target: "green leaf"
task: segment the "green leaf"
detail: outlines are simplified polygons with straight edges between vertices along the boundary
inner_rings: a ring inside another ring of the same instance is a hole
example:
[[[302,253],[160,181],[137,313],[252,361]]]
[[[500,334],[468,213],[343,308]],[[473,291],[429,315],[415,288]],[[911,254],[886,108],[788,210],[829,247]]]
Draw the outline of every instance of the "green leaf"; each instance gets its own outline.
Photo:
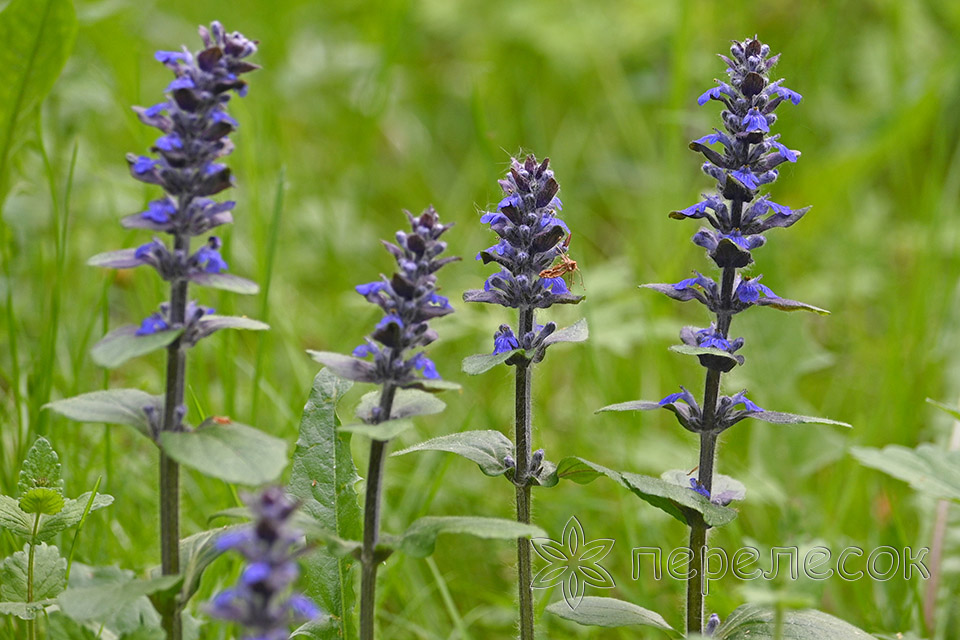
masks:
[[[580,320],[573,325],[559,329],[555,331],[544,339],[543,346],[548,346],[552,344],[563,342],[583,342],[587,340],[589,336],[589,332],[586,318]]]
[[[844,621],[817,610],[783,611],[783,632],[780,640],[869,640],[875,637]],[[755,604],[748,604],[738,607],[720,626],[713,636],[718,640],[771,640],[775,637],[774,610]]]
[[[394,419],[375,424],[357,423],[342,426],[338,428],[339,431],[348,432],[353,434],[357,434],[381,441],[389,441],[404,432],[414,427],[413,421],[409,419]]]
[[[240,294],[245,295],[253,295],[259,293],[259,285],[253,281],[228,273],[200,273],[191,275],[189,279],[193,282],[199,285]]]
[[[432,393],[436,393],[444,391],[453,390],[459,391],[463,388],[460,384],[447,380],[441,379],[421,379],[409,384],[406,388],[415,388]]]
[[[36,618],[38,614],[42,612],[45,607],[55,603],[55,599],[45,599],[31,603],[19,602],[0,602],[0,615],[11,615],[24,620],[32,620]]]
[[[63,482],[61,475],[61,467],[58,456],[48,441],[42,437],[38,437],[25,456],[19,476],[18,489],[21,495],[25,494],[33,488],[47,488],[62,494]]]
[[[26,126],[26,121],[39,113],[37,107],[53,86],[72,50],[77,30],[77,21],[72,2],[68,0],[12,0],[0,14],[0,81],[0,181],[7,181],[9,159],[25,132],[32,132],[32,127]]]
[[[416,389],[398,389],[395,393],[393,404],[391,410],[391,419],[407,418],[422,415],[430,415],[442,412],[446,406],[444,402],[432,394]],[[374,391],[363,395],[356,409],[356,417],[368,423],[372,418],[372,408],[379,406],[380,391]]]
[[[36,514],[53,515],[58,513],[63,509],[65,502],[61,493],[53,489],[47,488],[35,488],[29,490],[21,496],[19,503],[20,508],[27,514]]]
[[[852,448],[851,453],[865,466],[877,469],[907,483],[916,490],[945,499],[960,500],[960,451],[948,451],[929,443],[920,445],[913,449],[897,445],[889,445],[881,449],[857,447]]]
[[[322,364],[340,377],[349,380],[361,382],[376,382],[378,378],[375,366],[370,362],[357,358],[338,353],[309,350],[307,352],[313,360]]]
[[[462,371],[470,375],[479,375],[505,362],[515,355],[524,356],[524,349],[516,349],[511,351],[495,354],[476,354],[466,357],[462,362]]]
[[[690,525],[693,513],[699,513],[707,524],[712,527],[725,525],[736,518],[737,512],[732,509],[714,504],[691,489],[682,487],[658,478],[627,472],[617,472],[577,457],[569,457],[561,460],[557,468],[558,478],[571,480],[580,484],[586,484],[601,476],[607,477],[630,491],[642,499],[685,524]]]
[[[951,406],[927,397],[926,402],[940,409],[949,415],[950,415],[956,420],[960,421],[960,410],[956,407]]]
[[[21,509],[17,500],[4,495],[0,495],[0,528],[6,529],[18,536],[28,538],[32,535],[33,519]]]
[[[142,435],[153,441],[150,425],[144,407],[152,407],[157,413],[162,413],[163,400],[161,396],[155,396],[136,389],[112,389],[104,391],[97,391],[80,395],[46,404],[43,408],[51,410],[74,421],[90,423],[120,424],[132,426]]]
[[[436,517],[430,516],[415,520],[400,538],[397,545],[399,550],[413,557],[422,558],[434,553],[437,537],[442,534],[465,534],[484,539],[494,539],[509,540],[525,537],[546,537],[546,532],[539,527],[499,518],[473,517]]]
[[[681,354],[695,356],[708,355],[720,357],[730,361],[736,364],[740,364],[735,356],[724,350],[718,348],[698,347],[684,344],[682,345],[671,345],[668,350]]]
[[[545,609],[550,613],[585,626],[618,627],[638,625],[654,627],[665,631],[673,637],[682,637],[660,614],[634,604],[613,598],[587,596],[573,609],[563,600],[552,603]]]
[[[233,525],[200,532],[187,537],[180,540],[179,545],[183,583],[180,593],[180,602],[188,602],[199,588],[202,575],[206,568],[217,558],[225,552],[215,545],[220,536],[227,532],[242,529],[246,525]]]
[[[638,400],[633,401],[628,401],[605,406],[595,411],[595,413],[617,411],[644,411],[664,408],[658,402]]]
[[[47,623],[47,637],[50,640],[98,640],[97,635],[93,631],[79,623],[64,615],[58,611],[54,611],[48,616]]]
[[[33,585],[33,602],[56,597],[65,588],[66,559],[61,558],[57,547],[39,543],[34,550]],[[25,543],[23,550],[16,552],[0,563],[0,600],[7,602],[27,602],[27,583],[29,552],[30,545]]]
[[[343,539],[358,539],[362,537],[362,516],[355,487],[359,479],[350,450],[351,433],[337,431],[336,406],[340,399],[352,386],[352,382],[340,378],[325,368],[317,374],[300,422],[299,435],[293,457],[289,490],[302,503],[298,515],[308,517],[320,527]],[[353,568],[357,560],[350,554],[334,554],[327,548],[320,548],[303,559],[304,579],[308,595],[325,611],[331,614],[330,625],[316,623],[307,625],[298,630],[299,635],[319,640],[355,640],[357,633],[353,616],[356,605]]]
[[[737,501],[741,501],[745,498],[746,492],[745,486],[738,480],[729,476],[721,474],[715,474],[713,479],[712,488],[712,496],[716,498],[723,497],[726,502]],[[674,470],[669,470],[661,474],[662,479],[672,484],[686,488],[691,488],[690,479],[697,476],[691,475],[685,470],[676,469]]]
[[[145,595],[129,599],[125,598],[116,603],[116,607],[97,621],[109,626],[111,630],[121,634],[136,634],[143,628],[160,628],[161,619],[151,602]],[[135,577],[132,571],[120,569],[116,567],[91,567],[75,561],[72,566],[68,590],[60,596],[65,597],[74,590],[109,588],[123,589],[123,585],[129,584]],[[188,619],[185,614],[184,618],[185,636]],[[176,584],[176,580],[172,580],[171,586]],[[67,598],[73,598],[72,594]]]
[[[67,499],[62,510],[51,516],[42,516],[37,532],[37,541],[49,541],[58,533],[79,523],[82,518],[88,502],[90,502],[91,492],[86,492],[75,499]],[[115,499],[109,494],[98,493],[94,498],[90,508],[91,512],[111,505]]]
[[[437,437],[412,446],[391,455],[398,456],[418,451],[443,451],[453,453],[461,456],[476,463],[484,474],[491,476],[501,475],[507,471],[503,461],[506,456],[513,454],[514,446],[512,442],[499,431],[491,430],[476,430],[463,432]]]
[[[206,421],[195,430],[178,432],[166,431],[160,434],[160,446],[171,458],[208,476],[237,484],[258,485],[273,481],[281,474],[287,463],[287,442],[248,426],[231,421],[224,423],[212,419]]]
[[[141,336],[135,335],[139,327],[132,325],[126,325],[111,331],[91,348],[91,356],[96,364],[105,368],[115,368],[131,359],[166,347],[180,336],[183,332],[183,328],[172,328]]]
[[[752,413],[745,417],[775,424],[783,424],[787,425],[800,424],[816,424],[840,426],[848,428],[853,428],[850,424],[825,418],[807,416],[795,414],[772,411],[763,411],[756,413]]]
[[[174,587],[183,577],[176,575],[172,575],[143,580],[133,579],[127,576],[117,580],[83,587],[72,587],[63,592],[58,599],[61,610],[72,619],[82,622],[88,620],[108,621],[123,610],[136,605],[138,600],[145,596]]]
[[[269,325],[263,322],[243,316],[204,315],[198,322],[204,332],[214,331],[224,329],[231,329],[260,331],[269,330]]]

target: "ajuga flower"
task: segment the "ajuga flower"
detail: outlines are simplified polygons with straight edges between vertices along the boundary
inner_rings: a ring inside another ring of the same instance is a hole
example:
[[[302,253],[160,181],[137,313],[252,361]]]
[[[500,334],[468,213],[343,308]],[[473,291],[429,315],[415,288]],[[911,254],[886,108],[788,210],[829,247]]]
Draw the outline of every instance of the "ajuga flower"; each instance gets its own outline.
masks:
[[[207,611],[211,616],[237,623],[246,629],[242,640],[287,640],[291,623],[310,620],[320,616],[320,610],[310,599],[290,589],[299,574],[297,559],[304,551],[302,533],[291,527],[290,520],[298,505],[285,496],[282,487],[273,487],[265,490],[258,496],[250,498],[248,504],[255,519],[252,526],[222,535],[215,544],[219,550],[235,550],[244,556],[246,563],[237,585],[220,593],[208,604]]]
[[[439,257],[446,249],[446,243],[438,238],[452,226],[441,224],[437,212],[431,206],[418,216],[405,212],[410,224],[411,232],[397,231],[394,243],[383,241],[384,245],[397,262],[397,271],[390,277],[356,286],[356,291],[371,303],[380,307],[384,314],[373,330],[352,353],[354,357],[349,359],[325,352],[311,352],[314,358],[330,367],[341,376],[354,380],[398,387],[416,386],[418,380],[440,378],[433,362],[422,351],[412,352],[433,342],[438,336],[428,323],[454,311],[448,299],[437,292],[435,272],[458,257]]]
[[[583,298],[570,293],[562,277],[541,276],[564,250],[560,242],[571,232],[558,214],[563,205],[557,196],[559,186],[546,158],[540,163],[530,154],[522,164],[513,158],[510,171],[500,183],[505,195],[494,211],[481,215],[481,223],[488,224],[499,237],[498,243],[476,255],[485,264],[492,262],[500,266],[501,270],[486,279],[483,290],[471,290],[464,294],[464,301],[492,303],[512,308],[546,308],[554,304],[578,302]]]

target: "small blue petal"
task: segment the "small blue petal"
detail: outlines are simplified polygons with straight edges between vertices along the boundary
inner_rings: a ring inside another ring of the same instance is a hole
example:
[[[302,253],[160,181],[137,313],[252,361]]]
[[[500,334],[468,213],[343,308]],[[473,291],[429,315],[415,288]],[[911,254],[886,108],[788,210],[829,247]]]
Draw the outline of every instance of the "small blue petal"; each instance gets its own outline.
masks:
[[[767,206],[778,214],[786,216],[792,215],[793,211],[790,207],[782,205],[776,203],[771,201],[767,201]]]
[[[403,328],[404,324],[401,318],[394,314],[388,314],[381,319],[376,326],[377,329],[381,329],[392,323],[396,324],[398,327]]]
[[[504,214],[497,212],[486,212],[481,217],[480,222],[484,224],[497,224],[509,222],[507,218]]]
[[[354,288],[358,293],[364,296],[383,291],[386,285],[381,281],[358,285]]]
[[[244,584],[251,585],[265,581],[271,574],[271,566],[266,562],[254,562],[247,566],[243,572],[241,580]]]
[[[154,313],[143,320],[135,335],[142,336],[151,335],[160,331],[166,330],[170,328],[165,319],[158,313]]]
[[[424,377],[428,379],[437,379],[440,377],[437,371],[435,363],[431,360],[422,352],[416,355],[413,360],[414,368],[417,370],[422,371]]]
[[[154,169],[155,165],[155,160],[146,156],[139,156],[133,164],[132,167],[135,173],[140,174],[146,173]]]
[[[745,167],[739,170],[732,171],[730,175],[736,179],[749,189],[755,189],[759,187],[759,183],[756,176],[751,172],[749,168]]]
[[[511,328],[507,325],[501,325],[500,329],[494,334],[494,348],[493,355],[507,352],[519,348],[519,343]]]
[[[720,141],[721,139],[719,134],[713,133],[715,134],[709,134],[698,139],[693,142],[701,144],[714,144]]]
[[[777,86],[775,90],[776,93],[783,98],[791,101],[794,105],[798,105],[802,99],[802,95],[790,89],[781,86]]]
[[[766,119],[756,108],[751,108],[742,119],[741,125],[745,127],[745,131],[750,132],[754,131],[769,132],[769,125]]]
[[[169,102],[162,102],[148,108],[143,112],[145,116],[150,117],[155,117],[163,113],[167,109],[169,108]]]
[[[511,193],[504,197],[498,204],[498,209],[506,208],[504,207],[508,206],[512,206],[516,208],[520,208],[521,203],[521,199],[517,193]]]
[[[362,358],[366,357],[370,355],[376,355],[380,350],[374,345],[365,343],[358,346],[351,352],[354,357]]]
[[[790,162],[796,162],[798,158],[797,152],[790,149],[781,143],[777,141],[771,141],[771,145],[778,149],[783,158]]]
[[[186,61],[186,54],[182,52],[166,51],[161,50],[156,52],[155,53],[155,59],[164,64],[174,62]]]
[[[694,478],[690,478],[690,488],[699,494],[710,500],[710,493],[698,480]]]
[[[541,278],[540,281],[542,286],[553,293],[558,295],[568,293],[568,289],[564,280],[561,276],[557,278]]]
[[[182,142],[177,134],[174,133],[157,138],[156,147],[165,151],[172,151],[184,148]]]
[[[165,89],[166,92],[171,92],[183,89],[195,89],[195,82],[189,76],[181,76],[172,81]]]

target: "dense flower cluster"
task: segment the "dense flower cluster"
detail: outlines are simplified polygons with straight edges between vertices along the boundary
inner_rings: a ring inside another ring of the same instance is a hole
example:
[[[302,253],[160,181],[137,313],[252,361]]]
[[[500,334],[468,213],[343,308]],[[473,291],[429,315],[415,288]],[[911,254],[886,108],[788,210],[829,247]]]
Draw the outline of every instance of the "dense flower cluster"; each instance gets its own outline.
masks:
[[[281,487],[271,487],[248,502],[256,522],[250,527],[222,535],[216,543],[220,551],[234,550],[242,554],[246,560],[246,565],[236,586],[218,594],[208,606],[208,612],[214,617],[238,623],[246,629],[243,640],[287,640],[291,624],[316,618],[322,613],[310,599],[300,594],[290,592],[290,588],[300,573],[296,560],[303,551],[302,533],[292,528],[289,522],[298,505],[287,497]]]
[[[546,308],[556,304],[579,303],[584,297],[571,294],[562,275],[550,277],[550,267],[566,250],[564,237],[570,238],[570,230],[558,214],[563,204],[557,196],[559,185],[549,167],[549,157],[538,163],[535,155],[529,155],[522,164],[511,158],[511,167],[505,178],[499,181],[504,194],[495,211],[483,213],[480,222],[489,225],[499,238],[497,243],[476,255],[485,264],[494,262],[502,269],[486,279],[483,290],[471,290],[464,293],[464,301],[498,304],[510,308]],[[519,348],[536,350],[556,328],[555,322],[544,325],[535,325],[534,330],[518,337],[509,325],[501,325],[494,337],[494,354]]]
[[[422,351],[408,357],[407,352],[432,343],[438,336],[429,326],[428,321],[454,312],[447,298],[437,293],[435,272],[458,257],[439,257],[447,248],[447,243],[438,239],[451,225],[441,224],[437,213],[431,206],[418,217],[406,212],[411,228],[409,233],[398,231],[395,237],[396,244],[384,241],[384,245],[396,260],[399,268],[391,277],[356,286],[356,291],[370,302],[379,306],[385,314],[368,338],[352,352],[358,358],[373,357],[373,362],[357,361],[350,378],[380,384],[389,383],[400,387],[409,385],[421,377],[430,379],[440,377],[435,365]]]
[[[774,182],[778,176],[778,166],[785,162],[796,162],[801,154],[780,142],[778,134],[770,135],[771,127],[777,120],[776,110],[785,100],[799,105],[801,94],[783,86],[782,80],[770,81],[769,74],[780,55],[771,56],[768,46],[754,38],[732,44],[730,57],[721,56],[727,67],[729,83],[718,81],[716,86],[703,93],[697,101],[701,106],[714,99],[726,106],[721,115],[725,127],[694,141],[689,146],[704,155],[703,171],[717,181],[716,193],[704,195],[701,201],[685,209],[673,212],[671,217],[704,219],[711,227],[698,230],[693,239],[696,244],[705,248],[719,267],[744,267],[752,262],[751,251],[763,245],[766,239],[760,234],[772,228],[790,226],[806,213],[810,207],[797,210],[774,202],[767,196],[757,197],[757,190],[763,185]]]
[[[563,204],[557,196],[559,186],[546,158],[540,163],[530,154],[522,164],[513,158],[510,171],[500,183],[505,195],[494,212],[484,213],[480,221],[488,225],[500,238],[496,244],[479,253],[477,257],[485,263],[495,262],[502,270],[486,279],[483,290],[471,290],[464,294],[464,301],[492,303],[512,308],[546,308],[554,304],[578,302],[583,298],[570,293],[562,277],[541,277],[541,273],[549,268],[562,251],[561,242],[570,232],[566,224],[557,215]]]
[[[229,267],[219,252],[222,244],[219,237],[211,236],[195,251],[191,251],[190,240],[232,220],[233,201],[217,202],[210,197],[232,186],[230,169],[218,161],[234,149],[229,136],[239,124],[226,111],[231,92],[244,96],[248,85],[239,76],[259,68],[245,59],[257,51],[256,44],[239,33],[227,33],[218,21],[199,29],[205,48],[195,53],[187,51],[158,51],[155,58],[172,71],[175,77],[166,89],[166,100],[147,108],[135,107],[141,122],[162,132],[150,149],[154,156],[128,154],[127,159],[132,176],[139,181],[160,186],[166,194],[149,203],[146,210],[122,219],[123,226],[167,233],[173,237],[172,248],[157,238],[136,248],[102,254],[91,259],[91,264],[121,269],[147,265],[153,267],[164,280],[172,282],[191,281],[200,284],[233,290],[250,289],[253,284],[225,273]],[[144,320],[137,335],[146,335],[172,327],[164,310]]]

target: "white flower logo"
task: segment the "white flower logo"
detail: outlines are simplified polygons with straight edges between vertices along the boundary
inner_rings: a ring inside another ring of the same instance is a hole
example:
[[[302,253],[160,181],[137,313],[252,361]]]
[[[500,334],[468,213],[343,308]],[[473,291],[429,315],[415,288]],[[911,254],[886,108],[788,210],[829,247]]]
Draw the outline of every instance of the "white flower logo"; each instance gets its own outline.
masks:
[[[535,575],[532,582],[532,588],[541,590],[561,584],[563,599],[571,609],[575,609],[582,601],[586,585],[602,588],[613,588],[616,584],[609,572],[599,564],[611,551],[615,542],[613,539],[601,539],[586,541],[582,525],[576,517],[572,516],[565,525],[562,536],[562,543],[546,538],[533,538],[531,541],[537,554],[548,564]]]

